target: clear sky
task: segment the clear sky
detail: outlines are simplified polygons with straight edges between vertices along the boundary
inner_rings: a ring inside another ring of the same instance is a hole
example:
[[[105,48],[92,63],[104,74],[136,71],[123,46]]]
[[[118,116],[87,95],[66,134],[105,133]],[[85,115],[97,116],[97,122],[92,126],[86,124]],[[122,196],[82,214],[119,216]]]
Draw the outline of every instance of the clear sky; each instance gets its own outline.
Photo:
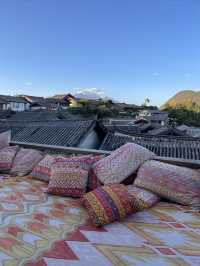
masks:
[[[77,88],[96,88],[104,91],[106,95],[120,101],[139,104],[143,102],[145,97],[149,97],[152,104],[161,104],[179,90],[186,89],[200,90],[200,0],[194,0],[65,0],[5,0],[0,2],[0,94],[14,94],[18,93],[49,96],[60,93],[72,91]]]

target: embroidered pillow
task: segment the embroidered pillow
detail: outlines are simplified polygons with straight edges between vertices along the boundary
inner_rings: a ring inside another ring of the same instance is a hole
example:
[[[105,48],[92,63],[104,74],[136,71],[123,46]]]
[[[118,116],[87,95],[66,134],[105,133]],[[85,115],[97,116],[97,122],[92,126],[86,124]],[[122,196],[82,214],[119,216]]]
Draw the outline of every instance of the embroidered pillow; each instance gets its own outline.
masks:
[[[10,147],[6,147],[0,150],[0,172],[3,173],[9,173],[12,166],[13,160],[19,148],[19,146],[8,146]]]
[[[78,168],[71,168],[61,167],[60,165],[54,164],[52,167],[51,177],[48,185],[48,189],[47,192],[49,193],[56,194],[62,196],[81,197],[86,191],[87,181],[88,175],[88,171]]]
[[[33,178],[44,181],[48,182],[50,178],[51,174],[51,167],[54,161],[55,157],[54,157],[50,155],[46,155],[33,169],[30,175]]]
[[[99,180],[103,183],[105,184],[112,183],[119,183],[121,182],[136,171],[141,164],[150,159],[153,158],[154,154],[148,150],[143,147],[133,143],[128,143],[111,153],[112,154],[99,161],[94,165],[94,172]]]
[[[23,176],[31,172],[33,168],[38,162],[42,160],[43,156],[43,153],[40,151],[32,149],[27,149],[21,148],[17,154],[13,162],[13,165],[11,170],[11,174],[17,175],[19,176]]]
[[[91,220],[94,225],[100,226],[121,220],[128,215],[133,213],[133,205],[132,198],[128,192],[127,188],[122,184],[111,184],[104,186],[100,187],[84,195],[82,199],[82,202],[89,214]]]
[[[138,172],[137,177],[134,184],[139,187],[144,188],[153,192],[162,197],[181,204],[186,205],[192,205],[200,208],[200,174],[196,171],[188,168],[172,165],[165,163],[151,160],[153,161],[148,161],[143,164],[140,168]]]
[[[11,132],[10,130],[5,132],[4,132],[0,134],[0,149],[5,148],[3,147],[8,147],[11,139]]]
[[[151,207],[160,201],[160,197],[153,193],[144,189],[136,187],[135,185],[128,185],[127,188],[129,193],[133,198],[134,209],[139,210],[137,211],[141,211],[143,210]]]

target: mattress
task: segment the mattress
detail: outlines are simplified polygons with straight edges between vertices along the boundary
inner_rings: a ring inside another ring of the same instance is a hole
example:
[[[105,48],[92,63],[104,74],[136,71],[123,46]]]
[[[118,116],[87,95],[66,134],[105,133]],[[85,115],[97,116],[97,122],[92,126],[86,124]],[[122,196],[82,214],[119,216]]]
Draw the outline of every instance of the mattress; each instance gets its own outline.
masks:
[[[88,216],[84,208],[80,204],[79,200],[75,199],[48,195],[46,192],[47,185],[45,183],[27,178],[27,177],[1,179],[0,184],[0,265],[11,266],[19,265],[34,266],[63,266],[67,265],[76,266],[86,266],[135,265],[139,266],[148,265],[156,266],[175,265],[181,266],[190,265],[200,265],[200,213],[189,208],[171,203],[161,202],[155,206],[148,210],[134,214],[122,222],[118,222],[99,228],[94,227],[89,223]]]

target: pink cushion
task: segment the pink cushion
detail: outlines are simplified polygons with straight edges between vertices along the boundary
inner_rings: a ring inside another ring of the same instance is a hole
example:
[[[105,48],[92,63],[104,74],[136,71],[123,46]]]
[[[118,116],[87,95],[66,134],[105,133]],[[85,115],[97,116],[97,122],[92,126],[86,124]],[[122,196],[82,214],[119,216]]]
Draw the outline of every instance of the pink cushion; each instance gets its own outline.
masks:
[[[144,148],[143,147],[133,143],[127,143],[116,150],[106,157],[97,162],[94,167],[94,172],[100,181],[105,184],[114,183],[119,183],[135,172],[140,165],[147,160],[153,158],[154,154],[148,150]]]
[[[21,176],[25,175],[31,172],[33,168],[43,157],[43,153],[40,151],[32,149],[27,149],[21,148],[17,154],[13,162],[13,167],[12,165],[11,173],[16,175]]]
[[[153,161],[148,161],[143,164],[140,168],[136,179],[134,184],[139,187],[144,188],[153,192],[161,197],[165,198],[178,203],[186,205],[191,205],[195,206],[200,207],[200,174],[199,172],[188,168],[182,167],[177,166],[151,160]]]
[[[63,196],[80,197],[86,192],[87,181],[88,175],[88,171],[78,168],[71,168],[63,167],[59,164],[54,164],[52,167],[52,172],[47,191],[49,193],[55,194]]]
[[[0,149],[4,148],[5,147],[9,146],[9,145],[11,138],[11,131],[7,131],[0,134]]]
[[[127,187],[129,194],[133,197],[133,201],[135,209],[139,211],[141,211],[147,208],[149,208],[151,207],[160,201],[160,197],[156,195],[156,194],[146,190],[146,189],[136,187],[135,185],[128,185]]]
[[[92,166],[95,163],[103,157],[100,155],[95,156],[89,155],[84,155],[82,156],[64,157],[59,156],[54,158],[54,163],[59,164],[66,167],[73,168],[81,168],[85,170],[89,171],[89,170]]]
[[[13,160],[19,148],[19,146],[8,146],[10,147],[6,147],[0,150],[0,172],[3,173],[9,173],[12,166]]]
[[[54,161],[55,157],[54,157],[50,155],[46,155],[33,169],[30,175],[33,178],[48,182],[50,178],[51,174],[51,167]]]

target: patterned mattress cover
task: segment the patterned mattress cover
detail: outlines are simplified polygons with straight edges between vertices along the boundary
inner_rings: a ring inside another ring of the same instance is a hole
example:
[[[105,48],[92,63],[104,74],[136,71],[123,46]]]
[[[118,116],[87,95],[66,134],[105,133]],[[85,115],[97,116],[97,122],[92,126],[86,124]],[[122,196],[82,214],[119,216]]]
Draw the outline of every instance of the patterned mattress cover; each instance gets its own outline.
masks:
[[[101,228],[96,228],[88,224],[88,217],[86,212],[80,205],[79,200],[55,196],[49,196],[45,193],[47,185],[42,182],[19,177],[15,178],[10,178],[0,181],[0,265],[11,266],[19,265],[34,266],[63,266],[67,265],[76,266],[86,266],[135,265],[139,266],[148,265],[156,266],[175,265],[183,266],[188,265],[200,265],[200,213],[193,211],[186,207],[165,202],[161,202],[149,210],[134,214],[121,223],[117,222]]]

